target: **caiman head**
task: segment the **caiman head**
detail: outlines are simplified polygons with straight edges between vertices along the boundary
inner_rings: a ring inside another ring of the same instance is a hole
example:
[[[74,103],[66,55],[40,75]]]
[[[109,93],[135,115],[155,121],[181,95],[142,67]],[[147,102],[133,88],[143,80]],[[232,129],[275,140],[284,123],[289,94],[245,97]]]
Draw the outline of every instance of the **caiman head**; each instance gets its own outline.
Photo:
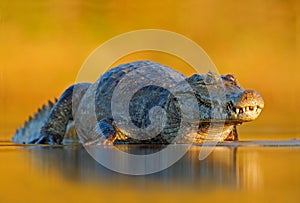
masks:
[[[257,91],[253,90],[245,90],[238,84],[237,80],[233,75],[229,74],[220,76],[209,71],[206,75],[195,74],[188,78],[189,83],[193,89],[199,104],[200,121],[215,122],[225,122],[226,125],[235,125],[254,120],[258,117],[262,110],[264,106],[264,102],[261,95]]]

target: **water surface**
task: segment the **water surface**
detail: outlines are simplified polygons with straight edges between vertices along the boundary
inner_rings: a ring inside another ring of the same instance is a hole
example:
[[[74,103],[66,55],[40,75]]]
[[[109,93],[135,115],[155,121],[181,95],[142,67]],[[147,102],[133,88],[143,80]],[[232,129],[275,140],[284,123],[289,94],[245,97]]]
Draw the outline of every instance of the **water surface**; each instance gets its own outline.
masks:
[[[90,202],[153,202],[157,201],[170,202],[208,201],[237,202],[300,202],[300,147],[299,140],[289,140],[284,142],[274,141],[259,141],[219,144],[205,160],[199,161],[198,157],[202,146],[198,145],[192,146],[184,157],[168,169],[154,174],[143,176],[137,176],[123,175],[109,170],[97,163],[85,150],[81,145],[70,145],[53,147],[49,146],[34,146],[16,145],[10,142],[2,141],[0,145],[0,158],[1,202],[8,202],[21,201],[25,199],[29,202],[79,202],[85,201]],[[118,146],[121,150],[129,152],[134,151],[156,151],[155,147],[139,147],[135,145]]]

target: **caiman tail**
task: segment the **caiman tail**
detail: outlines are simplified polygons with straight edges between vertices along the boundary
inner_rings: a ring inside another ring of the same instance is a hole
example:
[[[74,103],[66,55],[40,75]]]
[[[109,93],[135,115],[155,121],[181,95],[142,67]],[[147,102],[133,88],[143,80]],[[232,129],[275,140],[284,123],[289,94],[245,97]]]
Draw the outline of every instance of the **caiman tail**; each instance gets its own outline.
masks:
[[[47,105],[45,104],[40,108],[38,110],[34,115],[29,117],[25,124],[18,129],[16,131],[13,138],[12,139],[13,142],[21,144],[27,144],[36,139],[40,136],[40,132],[42,127],[46,122],[50,114],[52,108],[55,104],[58,101],[55,98],[54,102],[49,100]]]
[[[47,139],[55,136],[59,142],[55,144],[62,144],[63,138],[68,138],[77,139],[77,134],[75,130],[72,112],[73,108],[76,110],[80,102],[82,97],[91,84],[87,83],[79,83],[72,85],[66,89],[59,99],[55,99],[55,102],[50,101],[35,113],[33,117],[29,117],[29,118],[22,127],[19,128],[12,139],[13,142],[23,144],[42,144],[49,143],[54,144]]]

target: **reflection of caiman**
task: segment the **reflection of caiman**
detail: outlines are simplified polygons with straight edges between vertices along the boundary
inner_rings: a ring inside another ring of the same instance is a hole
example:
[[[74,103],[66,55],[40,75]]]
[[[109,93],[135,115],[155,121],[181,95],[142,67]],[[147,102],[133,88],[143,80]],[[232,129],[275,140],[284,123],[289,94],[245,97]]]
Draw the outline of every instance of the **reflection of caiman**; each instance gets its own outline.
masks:
[[[33,163],[35,169],[39,171],[47,171],[47,178],[52,169],[57,172],[65,179],[73,182],[85,183],[94,182],[105,185],[107,188],[110,184],[114,187],[126,184],[130,186],[140,187],[147,186],[157,183],[161,186],[166,185],[169,189],[177,186],[181,188],[190,187],[199,192],[208,191],[215,188],[227,188],[231,189],[238,188],[244,185],[244,181],[251,185],[256,182],[259,177],[259,171],[255,171],[256,164],[257,160],[252,160],[250,165],[244,159],[238,158],[239,149],[234,147],[224,147],[218,146],[205,160],[199,161],[199,154],[202,147],[196,146],[192,146],[184,156],[177,162],[167,169],[156,173],[145,176],[134,176],[121,175],[104,167],[96,162],[81,145],[69,145],[62,148],[44,147],[33,148],[26,152],[30,154],[28,163]],[[161,150],[160,146],[154,146],[151,148],[138,145],[116,145],[120,150],[132,154],[140,153],[146,154]],[[116,150],[115,146],[103,146],[107,150]],[[249,179],[244,179],[256,172],[257,177]],[[254,167],[249,171],[247,167]]]
[[[98,124],[92,129],[105,138],[105,142],[114,143],[120,142],[127,143],[170,143],[174,139],[181,123],[181,111],[176,96],[165,89],[157,86],[152,85],[142,88],[131,98],[129,106],[132,121],[138,128],[147,128],[151,123],[149,116],[150,109],[155,106],[160,106],[165,110],[167,118],[167,122],[160,134],[150,139],[138,140],[130,137],[124,129],[117,128],[115,121],[112,119],[111,104],[112,95],[120,80],[127,74],[142,67],[147,67],[164,69],[169,73],[175,70],[151,61],[138,61],[120,65],[108,71],[99,78],[98,83],[91,84],[85,83],[74,84],[65,91],[55,105],[51,102],[38,111],[24,126],[17,130],[12,140],[17,143],[56,144],[62,144],[63,138],[76,133],[71,123],[78,113],[76,110],[79,106],[86,106],[91,105],[86,98],[89,91],[93,85],[97,84],[95,92],[95,112]],[[244,90],[237,82],[234,76],[229,74],[228,75],[220,76],[209,71],[206,75],[195,74],[185,79],[193,90],[193,94],[197,100],[200,114],[198,122],[199,126],[198,132],[196,136],[192,136],[187,132],[187,136],[191,136],[194,142],[200,142],[205,139],[232,140],[238,140],[238,136],[236,130],[236,125],[256,119],[264,106],[263,100],[259,93],[253,90]],[[208,130],[220,127],[221,121],[225,124],[220,132],[216,137],[208,137]],[[167,78],[173,77],[166,73],[158,77]],[[217,95],[221,92],[224,96],[224,98],[213,97],[212,95]],[[136,78],[125,82],[129,84],[136,82]],[[139,79],[144,80],[143,74]],[[84,140],[85,143],[92,140]],[[157,77],[154,72],[153,78]],[[176,86],[180,88],[180,83]],[[77,131],[77,123],[75,122]]]

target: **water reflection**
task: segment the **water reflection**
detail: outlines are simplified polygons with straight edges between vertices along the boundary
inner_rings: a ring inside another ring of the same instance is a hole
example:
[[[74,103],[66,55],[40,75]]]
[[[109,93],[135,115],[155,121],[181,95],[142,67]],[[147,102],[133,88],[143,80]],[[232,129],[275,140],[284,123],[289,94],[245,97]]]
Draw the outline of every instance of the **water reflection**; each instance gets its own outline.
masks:
[[[151,183],[175,187],[177,185],[181,187],[192,187],[198,190],[207,190],[215,188],[227,188],[231,189],[254,188],[259,187],[261,176],[261,172],[257,163],[257,157],[255,153],[245,154],[239,158],[239,147],[218,146],[213,151],[205,160],[201,161],[198,159],[201,146],[192,146],[184,157],[167,169],[154,174],[142,176],[136,176],[124,175],[117,173],[105,168],[94,160],[81,145],[72,145],[61,147],[32,147],[29,151],[30,157],[38,169],[46,173],[50,170],[55,170],[65,179],[82,183],[85,182],[96,182],[102,184],[116,184],[120,183],[135,184],[142,184]],[[132,145],[117,146],[124,151],[132,152],[138,150],[142,153],[148,152],[152,150],[156,152],[157,148]]]

